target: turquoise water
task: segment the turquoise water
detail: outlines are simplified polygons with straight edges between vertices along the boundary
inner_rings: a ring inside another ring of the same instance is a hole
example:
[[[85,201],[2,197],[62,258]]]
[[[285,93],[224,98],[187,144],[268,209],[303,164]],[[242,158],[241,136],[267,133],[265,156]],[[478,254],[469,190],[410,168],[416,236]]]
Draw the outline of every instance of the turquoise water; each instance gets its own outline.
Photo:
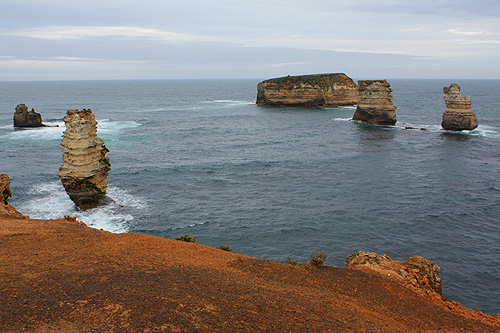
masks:
[[[281,261],[289,257],[303,262],[319,251],[327,254],[327,264],[342,266],[347,255],[359,250],[379,252],[399,261],[417,254],[438,262],[444,295],[469,307],[500,314],[500,149],[500,80],[459,80],[463,94],[470,95],[480,126],[472,132],[451,133],[440,129],[441,116],[445,109],[442,88],[456,81],[442,80],[391,80],[398,122],[396,127],[370,126],[351,121],[355,108],[317,109],[261,107],[255,105],[257,80],[162,80],[145,81],[0,82],[0,173],[6,173],[11,177],[14,196],[10,203],[32,218],[58,218],[66,214],[75,215],[89,225],[116,232],[140,232],[171,238],[185,234],[195,237],[197,242],[211,246],[228,245],[234,252]],[[116,202],[87,212],[78,212],[67,196],[56,174],[62,163],[61,140],[65,110],[91,108],[99,121],[98,132],[109,149],[112,168],[108,178],[109,195]],[[41,113],[45,123],[60,126],[36,129],[13,129],[12,122],[15,105],[23,103]]]

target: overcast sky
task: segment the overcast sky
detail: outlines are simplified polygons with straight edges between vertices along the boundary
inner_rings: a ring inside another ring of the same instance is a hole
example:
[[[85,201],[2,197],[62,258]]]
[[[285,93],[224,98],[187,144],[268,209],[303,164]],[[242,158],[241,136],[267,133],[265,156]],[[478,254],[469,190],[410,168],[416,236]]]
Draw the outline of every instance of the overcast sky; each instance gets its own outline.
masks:
[[[268,78],[278,76],[314,73],[343,72],[354,78],[485,78],[500,79],[500,0],[360,0],[261,0],[244,1],[230,0],[78,0],[0,0],[0,80],[159,79],[198,78]]]

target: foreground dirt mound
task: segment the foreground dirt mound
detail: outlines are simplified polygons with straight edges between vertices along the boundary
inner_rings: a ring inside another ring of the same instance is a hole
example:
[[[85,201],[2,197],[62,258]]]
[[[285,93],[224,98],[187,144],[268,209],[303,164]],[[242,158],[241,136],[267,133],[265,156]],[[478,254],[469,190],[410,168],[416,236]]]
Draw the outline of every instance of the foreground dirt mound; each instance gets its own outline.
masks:
[[[253,258],[200,245],[140,234],[114,234],[90,228],[70,217],[60,220],[40,220],[20,219],[4,215],[0,219],[0,332],[71,332],[94,331],[135,332],[235,332],[408,332],[439,331],[500,332],[499,317],[467,309],[456,303],[445,302],[436,297],[423,294],[375,274],[359,270],[324,266],[292,265]]]

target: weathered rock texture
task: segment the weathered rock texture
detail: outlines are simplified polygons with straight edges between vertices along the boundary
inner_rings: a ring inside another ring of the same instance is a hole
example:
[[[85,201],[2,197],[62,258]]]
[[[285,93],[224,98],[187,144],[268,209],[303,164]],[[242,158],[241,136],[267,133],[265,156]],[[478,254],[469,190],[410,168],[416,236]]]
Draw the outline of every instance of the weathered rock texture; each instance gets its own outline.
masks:
[[[396,125],[396,117],[395,113],[396,107],[392,102],[393,97],[391,93],[392,91],[389,83],[385,80],[365,80],[363,81],[358,81],[359,93],[359,102],[355,113],[352,119],[355,120],[378,125]]]
[[[12,193],[10,189],[10,179],[8,175],[4,174],[0,174],[0,203],[7,204],[9,199],[8,198],[12,196]]]
[[[346,268],[358,268],[361,266],[367,267],[385,276],[388,276],[398,280],[405,285],[413,287],[427,294],[432,294],[441,298],[442,288],[442,281],[438,274],[440,269],[435,262],[417,255],[407,259],[402,262],[390,259],[387,255],[381,255],[374,253],[368,253],[361,251],[351,254],[346,259]]]
[[[271,79],[260,82],[257,87],[257,105],[288,106],[320,107],[331,107],[355,105],[358,101],[358,88],[351,78],[341,72],[334,74],[321,74],[297,76],[290,76]]]
[[[9,198],[12,194],[10,187],[11,182],[9,176],[5,174],[0,174],[0,214],[8,215],[19,218],[25,218],[24,216],[8,204]]]
[[[14,122],[14,127],[42,127],[46,126],[42,124],[42,118],[40,114],[34,111],[33,108],[30,112],[25,104],[18,104],[13,118]]]
[[[441,125],[443,129],[456,131],[465,130],[472,130],[478,126],[478,122],[474,113],[471,109],[471,100],[470,96],[462,96],[460,92],[460,85],[454,83],[447,87],[443,87],[446,110],[442,116],[442,121]]]
[[[107,183],[106,179],[110,166],[109,158],[105,156],[108,151],[103,142],[97,135],[97,122],[91,110],[81,110],[83,111],[73,110],[67,111],[67,115],[63,119],[66,125],[66,129],[63,135],[62,145],[63,147],[63,164],[60,168],[58,175],[61,179],[67,193],[77,206],[84,210],[98,206],[101,200],[105,196],[107,189]]]

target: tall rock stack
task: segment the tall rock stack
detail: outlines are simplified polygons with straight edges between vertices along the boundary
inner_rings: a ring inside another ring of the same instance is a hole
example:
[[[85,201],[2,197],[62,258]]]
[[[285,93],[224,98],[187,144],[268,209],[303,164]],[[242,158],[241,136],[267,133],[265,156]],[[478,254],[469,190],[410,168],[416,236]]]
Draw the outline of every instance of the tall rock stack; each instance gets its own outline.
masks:
[[[442,121],[441,125],[443,129],[457,131],[475,129],[478,125],[477,119],[474,113],[471,109],[471,100],[470,96],[461,96],[460,87],[456,82],[447,87],[443,87],[446,110],[442,116]]]
[[[42,127],[46,126],[42,124],[42,119],[40,114],[34,111],[33,108],[30,112],[25,104],[18,104],[13,118],[14,122],[14,127]]]
[[[396,125],[396,118],[395,111],[397,107],[393,105],[392,101],[393,97],[391,93],[392,91],[389,84],[386,80],[365,80],[361,81],[358,81],[359,95],[359,102],[355,113],[352,119],[372,124],[381,125]]]
[[[66,125],[66,129],[63,135],[62,145],[63,147],[63,163],[58,174],[67,192],[71,199],[77,206],[83,210],[94,208],[98,205],[107,192],[107,183],[106,179],[110,166],[109,158],[105,156],[108,151],[103,142],[97,135],[97,122],[94,115],[91,110],[85,109],[81,111],[75,110],[68,110],[66,115],[63,119]]]
[[[284,106],[315,107],[333,107],[355,105],[358,100],[358,88],[351,78],[342,73],[335,73],[331,74],[317,74],[297,76],[289,76],[271,79],[260,82],[257,87],[257,105]]]

